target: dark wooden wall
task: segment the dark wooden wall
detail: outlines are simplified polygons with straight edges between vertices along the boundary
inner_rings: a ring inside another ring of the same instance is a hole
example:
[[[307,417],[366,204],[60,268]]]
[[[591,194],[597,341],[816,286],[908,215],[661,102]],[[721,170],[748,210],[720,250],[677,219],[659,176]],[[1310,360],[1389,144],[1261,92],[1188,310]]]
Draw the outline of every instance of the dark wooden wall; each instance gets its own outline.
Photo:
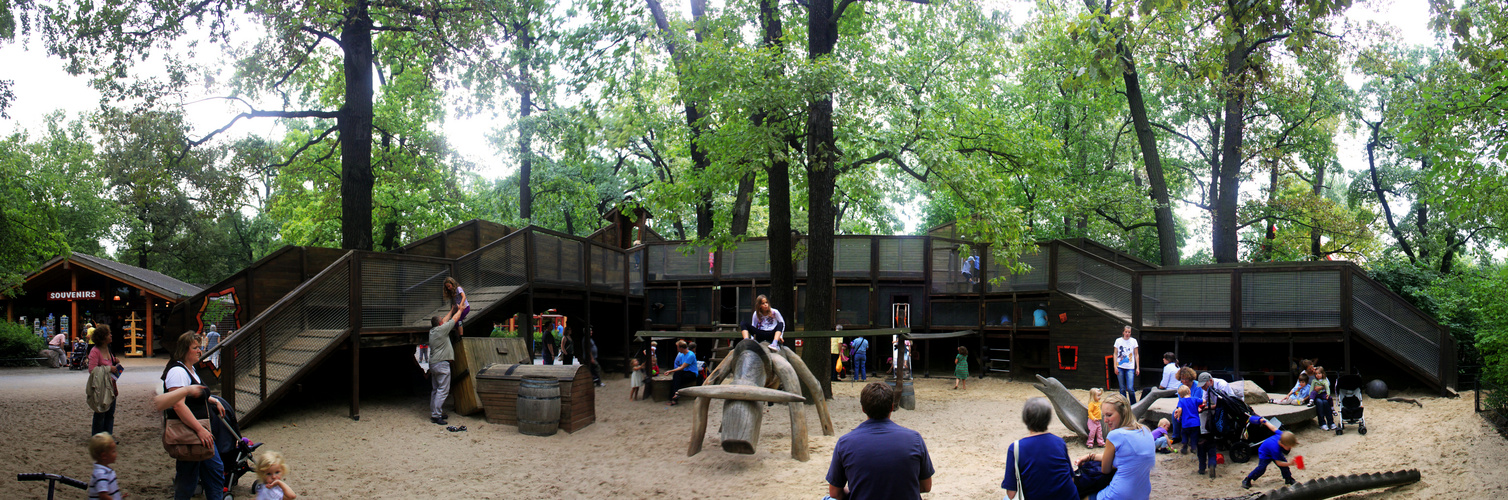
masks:
[[[1053,293],[1048,307],[1049,317],[1049,356],[1050,372],[1067,387],[1074,388],[1104,387],[1106,383],[1105,356],[1113,355],[1113,344],[1120,335],[1125,324],[1061,293]],[[1078,346],[1078,365],[1076,370],[1059,370],[1056,356],[1058,346]],[[1067,312],[1067,322],[1061,322],[1058,316]],[[1111,387],[1116,387],[1112,373],[1110,379]],[[1144,358],[1149,354],[1142,352]]]

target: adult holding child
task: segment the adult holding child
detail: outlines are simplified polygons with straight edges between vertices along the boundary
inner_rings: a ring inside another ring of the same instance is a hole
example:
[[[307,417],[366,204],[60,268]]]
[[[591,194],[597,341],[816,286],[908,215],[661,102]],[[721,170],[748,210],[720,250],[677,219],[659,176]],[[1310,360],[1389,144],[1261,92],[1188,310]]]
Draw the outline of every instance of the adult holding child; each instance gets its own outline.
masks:
[[[1103,452],[1086,454],[1077,461],[1081,465],[1091,461],[1099,461],[1101,473],[1114,475],[1108,485],[1098,492],[1082,497],[1104,500],[1148,499],[1151,491],[1150,473],[1155,464],[1155,445],[1150,431],[1136,420],[1128,400],[1119,394],[1109,394],[1102,400],[1102,411],[1105,426],[1110,429]]]
[[[769,344],[772,350],[778,350],[780,344],[783,339],[783,333],[786,327],[783,317],[779,311],[771,306],[768,297],[764,295],[757,295],[754,300],[754,309],[749,322],[742,325],[741,331],[742,337],[746,339],[751,338],[759,342],[764,342]]]
[[[451,362],[455,359],[450,337],[450,333],[455,327],[462,312],[453,310],[443,318],[435,315],[431,319],[432,328],[429,332],[429,374],[432,386],[431,401],[431,422],[438,425],[448,425],[447,415],[441,410],[450,390]]]
[[[1138,341],[1132,337],[1132,329],[1129,325],[1124,327],[1120,338],[1116,339],[1114,346],[1114,360],[1116,368],[1117,380],[1119,384],[1119,393],[1131,403],[1135,403],[1135,377],[1140,374],[1139,351]]]
[[[218,453],[210,453],[210,458],[202,461],[178,460],[174,484],[174,500],[189,500],[194,494],[196,485],[202,483],[206,500],[220,500],[223,496],[224,479],[222,462]],[[226,411],[217,399],[210,397],[209,389],[197,389],[197,395],[188,395],[184,392],[185,397],[176,401],[163,413],[165,420],[177,420],[198,436],[200,444],[213,450],[216,447],[210,430],[199,421],[211,419],[210,411],[216,411],[222,418]],[[161,377],[165,392],[170,393],[186,387],[203,385],[191,368],[200,361],[201,347],[197,334],[192,331],[186,331],[177,339],[172,356]]]
[[[1067,454],[1065,442],[1059,436],[1046,432],[1053,413],[1053,408],[1046,398],[1036,397],[1027,400],[1022,407],[1022,420],[1030,433],[1027,437],[1015,441],[1008,447],[1004,479],[1000,487],[1006,490],[1006,499],[1046,499],[1081,498],[1073,481],[1072,464]]]

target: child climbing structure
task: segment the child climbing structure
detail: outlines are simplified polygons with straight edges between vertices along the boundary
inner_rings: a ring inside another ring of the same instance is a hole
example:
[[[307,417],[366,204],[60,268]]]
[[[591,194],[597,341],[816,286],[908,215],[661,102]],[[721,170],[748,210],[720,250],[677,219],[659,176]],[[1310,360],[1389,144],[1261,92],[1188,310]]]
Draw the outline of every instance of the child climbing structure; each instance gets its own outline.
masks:
[[[1087,239],[1044,241],[1017,259],[1028,271],[1015,274],[985,246],[965,239],[948,224],[921,236],[838,236],[835,242],[834,312],[845,337],[906,324],[913,337],[912,364],[917,376],[929,376],[933,362],[947,371],[960,344],[989,361],[969,365],[1013,377],[1039,374],[1054,377],[1070,388],[1102,385],[1106,376],[1094,361],[1110,353],[1111,339],[1124,326],[1133,326],[1145,352],[1195,352],[1243,378],[1268,377],[1281,371],[1268,361],[1298,348],[1322,352],[1348,373],[1357,365],[1447,393],[1455,384],[1455,348],[1444,328],[1346,262],[1286,263],[1160,267]],[[284,247],[175,307],[164,325],[192,330],[203,299],[233,289],[244,304],[236,311],[239,328],[221,341],[223,393],[244,418],[253,419],[303,375],[331,355],[349,356],[358,374],[362,348],[421,344],[430,316],[448,308],[437,291],[447,277],[464,285],[472,310],[465,325],[498,323],[516,315],[554,308],[581,328],[594,327],[602,360],[610,366],[626,361],[634,331],[710,332],[750,314],[754,295],[769,294],[768,241],[757,237],[726,248],[687,248],[686,242],[666,241],[647,226],[648,213],[613,211],[603,229],[583,238],[531,226],[517,229],[479,220],[469,221],[390,252],[347,251],[312,247]],[[806,311],[805,260],[796,261],[796,304],[775,304],[789,325],[800,325]],[[882,362],[884,343],[870,341],[869,361]],[[351,415],[359,416],[359,399],[352,387]],[[488,328],[470,327],[469,335],[487,335]],[[1061,352],[1072,352],[1072,364],[1061,363]],[[970,335],[927,335],[963,331]]]

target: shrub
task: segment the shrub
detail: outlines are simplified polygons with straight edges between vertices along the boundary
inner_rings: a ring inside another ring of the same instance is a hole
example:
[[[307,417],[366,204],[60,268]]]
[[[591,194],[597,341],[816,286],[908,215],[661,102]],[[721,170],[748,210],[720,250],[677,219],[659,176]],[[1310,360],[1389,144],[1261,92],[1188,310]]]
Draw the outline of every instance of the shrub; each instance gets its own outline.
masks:
[[[46,342],[41,338],[33,334],[30,327],[15,322],[0,322],[0,358],[31,358],[36,357],[38,352],[45,348]]]

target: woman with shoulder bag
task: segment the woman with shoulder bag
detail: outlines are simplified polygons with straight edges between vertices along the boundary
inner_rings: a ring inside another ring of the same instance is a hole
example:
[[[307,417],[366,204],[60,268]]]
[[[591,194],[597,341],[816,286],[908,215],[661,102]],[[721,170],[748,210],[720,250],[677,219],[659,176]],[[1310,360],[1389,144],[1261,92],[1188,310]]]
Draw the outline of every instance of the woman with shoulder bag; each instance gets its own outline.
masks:
[[[192,432],[201,448],[192,445],[175,447],[179,452],[174,487],[174,500],[187,500],[193,496],[196,484],[202,482],[206,500],[222,500],[224,487],[223,464],[216,452],[211,430],[207,425],[211,418],[211,405],[223,417],[225,410],[216,399],[210,397],[209,390],[202,390],[197,397],[188,397],[175,403],[163,413],[165,419],[164,444],[172,456],[175,445],[169,442],[185,431]],[[191,368],[200,360],[201,350],[197,335],[194,331],[187,331],[178,338],[173,354],[162,376],[165,391],[170,392],[181,387],[203,385]],[[187,460],[182,457],[186,448],[190,453],[203,454],[206,447],[208,457],[198,460]]]
[[[1073,479],[1073,466],[1068,457],[1065,442],[1059,437],[1046,431],[1053,414],[1053,408],[1046,398],[1037,397],[1026,400],[1022,410],[1022,419],[1031,435],[1011,443],[1007,452],[1005,477],[1001,485],[1006,491],[1006,500],[1035,500],[1076,499],[1080,497]]]
[[[91,409],[95,410],[90,435],[106,432],[114,434],[113,426],[118,392],[115,382],[123,371],[121,364],[113,355],[110,350],[112,339],[111,331],[108,325],[101,324],[97,327],[90,328],[93,345],[88,355],[87,366],[90,373],[90,383],[85,391],[89,394]]]

